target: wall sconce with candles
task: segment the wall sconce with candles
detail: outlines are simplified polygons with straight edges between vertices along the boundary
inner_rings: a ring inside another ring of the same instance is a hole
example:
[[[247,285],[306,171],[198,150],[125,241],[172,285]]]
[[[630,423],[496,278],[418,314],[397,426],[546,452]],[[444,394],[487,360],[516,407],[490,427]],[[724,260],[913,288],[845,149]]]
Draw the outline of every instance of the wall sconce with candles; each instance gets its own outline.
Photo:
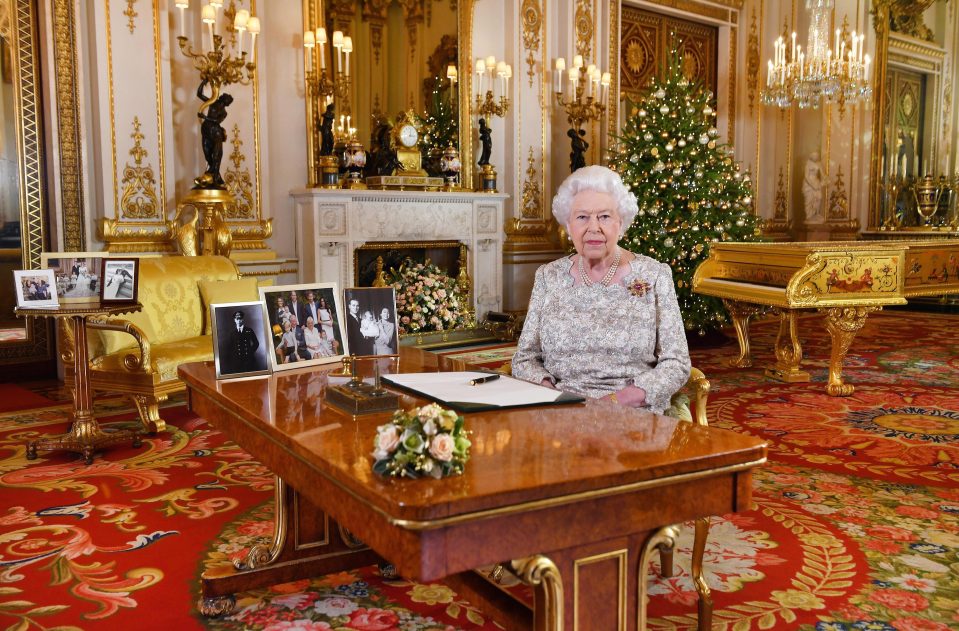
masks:
[[[611,73],[602,71],[592,63],[583,68],[584,60],[582,55],[575,55],[567,71],[566,58],[560,57],[555,60],[554,89],[557,104],[566,112],[567,120],[571,127],[567,134],[571,139],[571,172],[585,166],[585,151],[589,147],[584,138],[586,134],[582,127],[585,122],[600,121],[607,108],[611,78]],[[568,97],[564,97],[564,73],[568,73],[569,87]]]
[[[504,117],[508,111],[510,106],[509,87],[512,75],[512,66],[504,61],[497,62],[494,56],[478,57],[475,66],[477,76],[474,112],[479,116],[479,138],[482,149],[478,164],[480,168],[480,190],[488,192],[496,192],[496,170],[489,162],[492,146],[491,128],[489,124],[492,116]],[[499,94],[498,102],[495,95],[498,90]]]
[[[177,234],[177,224],[184,208],[192,206],[200,217],[197,242],[201,246],[198,252],[184,252],[184,254],[229,254],[230,244],[214,237],[217,232],[224,233],[227,209],[235,204],[234,196],[228,191],[220,172],[220,166],[226,134],[222,124],[227,116],[227,108],[233,101],[232,95],[220,91],[231,84],[249,85],[254,77],[256,58],[256,39],[261,30],[260,20],[245,9],[237,9],[233,0],[225,10],[223,0],[211,0],[201,8],[201,23],[207,27],[201,30],[199,49],[194,49],[185,34],[186,12],[190,5],[189,0],[174,0],[180,14],[180,34],[177,39],[181,52],[191,60],[201,79],[196,96],[203,102],[198,111],[201,122],[201,143],[207,167],[205,172],[194,180],[195,187],[178,205],[177,214],[171,225],[171,234]],[[224,36],[217,31],[216,24],[221,10],[235,32],[232,45],[228,47],[224,41]],[[245,33],[250,35],[249,49],[244,50]],[[211,90],[209,95],[204,94],[207,87]]]

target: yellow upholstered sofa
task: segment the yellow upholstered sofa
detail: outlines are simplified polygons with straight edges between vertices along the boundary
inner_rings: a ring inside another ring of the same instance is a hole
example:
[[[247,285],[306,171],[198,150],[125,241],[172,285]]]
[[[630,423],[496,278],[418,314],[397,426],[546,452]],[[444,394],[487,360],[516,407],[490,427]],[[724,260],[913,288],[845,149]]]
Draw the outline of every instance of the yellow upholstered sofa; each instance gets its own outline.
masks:
[[[218,256],[165,256],[141,259],[139,266],[138,298],[143,310],[113,318],[88,320],[88,341],[91,385],[94,390],[126,394],[134,400],[146,431],[163,431],[166,426],[159,413],[159,406],[170,394],[186,389],[176,374],[180,363],[213,359],[213,345],[208,310],[200,290],[212,297],[211,302],[234,302],[256,298],[256,279],[241,279],[237,267],[230,259]],[[70,387],[73,383],[72,355],[75,341],[66,327],[61,327],[60,350],[65,366],[65,380]],[[221,287],[218,294],[210,287]]]

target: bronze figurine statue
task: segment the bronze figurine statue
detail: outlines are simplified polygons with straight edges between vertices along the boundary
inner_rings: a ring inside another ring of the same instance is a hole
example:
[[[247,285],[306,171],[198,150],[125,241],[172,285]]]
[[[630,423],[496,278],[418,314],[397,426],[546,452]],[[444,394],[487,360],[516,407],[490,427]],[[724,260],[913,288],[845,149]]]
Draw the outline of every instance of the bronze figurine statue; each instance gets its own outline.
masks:
[[[482,146],[482,150],[478,165],[483,166],[488,165],[491,153],[492,140],[491,135],[491,129],[487,124],[485,118],[479,118],[479,138]]]
[[[577,170],[586,166],[584,155],[589,146],[585,139],[586,132],[582,129],[577,130],[570,128],[567,133],[571,140],[570,167],[572,173]]]
[[[332,155],[334,150],[334,139],[333,126],[335,117],[334,104],[329,102],[322,116],[322,122],[320,126],[321,144],[320,155]]]
[[[226,140],[226,132],[222,125],[227,115],[227,108],[233,101],[233,97],[229,93],[224,93],[215,98],[205,96],[203,91],[208,82],[204,79],[197,90],[197,97],[204,102],[197,116],[203,121],[201,125],[201,138],[204,157],[207,163],[207,169],[204,174],[194,180],[195,188],[206,189],[224,189],[225,185],[220,172],[220,165],[223,153],[223,144]]]

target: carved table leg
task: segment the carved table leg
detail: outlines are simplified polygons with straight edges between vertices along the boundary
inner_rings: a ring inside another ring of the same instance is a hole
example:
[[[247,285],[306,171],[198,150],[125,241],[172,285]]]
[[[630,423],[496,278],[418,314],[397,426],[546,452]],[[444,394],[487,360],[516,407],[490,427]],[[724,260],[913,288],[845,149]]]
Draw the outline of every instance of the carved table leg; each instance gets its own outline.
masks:
[[[677,535],[676,525],[661,528],[653,533],[647,541],[639,560],[638,571],[638,586],[639,601],[637,605],[637,628],[644,631],[647,627],[647,615],[646,611],[648,579],[647,570],[650,556],[654,550],[673,549]]]
[[[691,572],[694,584],[699,595],[698,610],[698,631],[709,631],[712,627],[712,616],[713,604],[710,589],[704,577],[703,562],[706,543],[710,525],[710,517],[704,517],[695,520],[695,532],[692,556]]]
[[[749,331],[749,321],[751,317],[760,311],[761,307],[748,303],[728,299],[724,299],[723,303],[730,315],[738,340],[740,352],[737,358],[729,361],[728,364],[733,367],[744,368],[749,367],[753,364],[750,354]]]
[[[513,570],[521,580],[534,588],[534,631],[563,631],[564,625],[564,595],[563,582],[557,567],[548,557],[538,555],[510,562]]]
[[[825,314],[825,326],[830,335],[832,343],[827,391],[830,396],[847,396],[852,395],[855,389],[853,385],[844,383],[842,379],[843,362],[849,348],[857,333],[864,325],[868,314],[882,309],[877,306],[861,307],[829,308],[821,309]]]
[[[168,395],[163,394],[157,397],[146,395],[132,395],[132,399],[137,408],[142,423],[145,431],[152,433],[157,433],[165,431],[166,427],[165,421],[160,417],[159,406],[168,399]]]
[[[775,344],[776,365],[766,369],[765,373],[767,377],[788,383],[808,382],[810,378],[809,373],[798,369],[802,359],[802,347],[797,335],[796,311],[791,309],[782,309],[778,311],[780,318],[780,325]]]
[[[382,558],[338,524],[277,477],[275,491],[274,533],[270,543],[253,545],[244,559],[234,562],[234,567],[209,568],[201,576],[202,592],[197,609],[205,616],[213,617],[229,613],[235,604],[233,593],[383,562]]]

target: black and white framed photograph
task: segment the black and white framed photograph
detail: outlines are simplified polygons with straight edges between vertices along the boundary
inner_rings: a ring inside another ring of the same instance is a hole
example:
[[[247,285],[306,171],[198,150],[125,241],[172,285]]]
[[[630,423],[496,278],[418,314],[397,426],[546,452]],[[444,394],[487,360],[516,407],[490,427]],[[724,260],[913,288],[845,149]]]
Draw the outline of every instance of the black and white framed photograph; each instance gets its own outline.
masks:
[[[23,308],[57,308],[59,304],[54,286],[55,278],[52,270],[14,270],[14,278],[17,302],[17,306]]]
[[[210,317],[213,324],[213,338],[216,379],[224,379],[269,374],[270,367],[268,358],[271,350],[263,303],[258,301],[210,304]]]
[[[134,258],[127,259],[115,258],[105,258],[102,263],[100,299],[104,302],[133,302],[137,300],[139,260]]]
[[[43,252],[41,256],[41,267],[53,269],[55,278],[55,286],[58,299],[61,304],[68,304],[97,303],[100,299],[100,277],[102,266],[102,260],[109,255],[104,252]]]
[[[274,371],[339,361],[348,351],[342,324],[343,314],[335,283],[312,283],[258,288],[266,309],[272,347],[269,360]]]
[[[344,296],[347,312],[345,317],[349,347],[352,354],[359,356],[371,356],[394,355],[398,353],[398,336],[395,291],[393,287],[345,288]]]

